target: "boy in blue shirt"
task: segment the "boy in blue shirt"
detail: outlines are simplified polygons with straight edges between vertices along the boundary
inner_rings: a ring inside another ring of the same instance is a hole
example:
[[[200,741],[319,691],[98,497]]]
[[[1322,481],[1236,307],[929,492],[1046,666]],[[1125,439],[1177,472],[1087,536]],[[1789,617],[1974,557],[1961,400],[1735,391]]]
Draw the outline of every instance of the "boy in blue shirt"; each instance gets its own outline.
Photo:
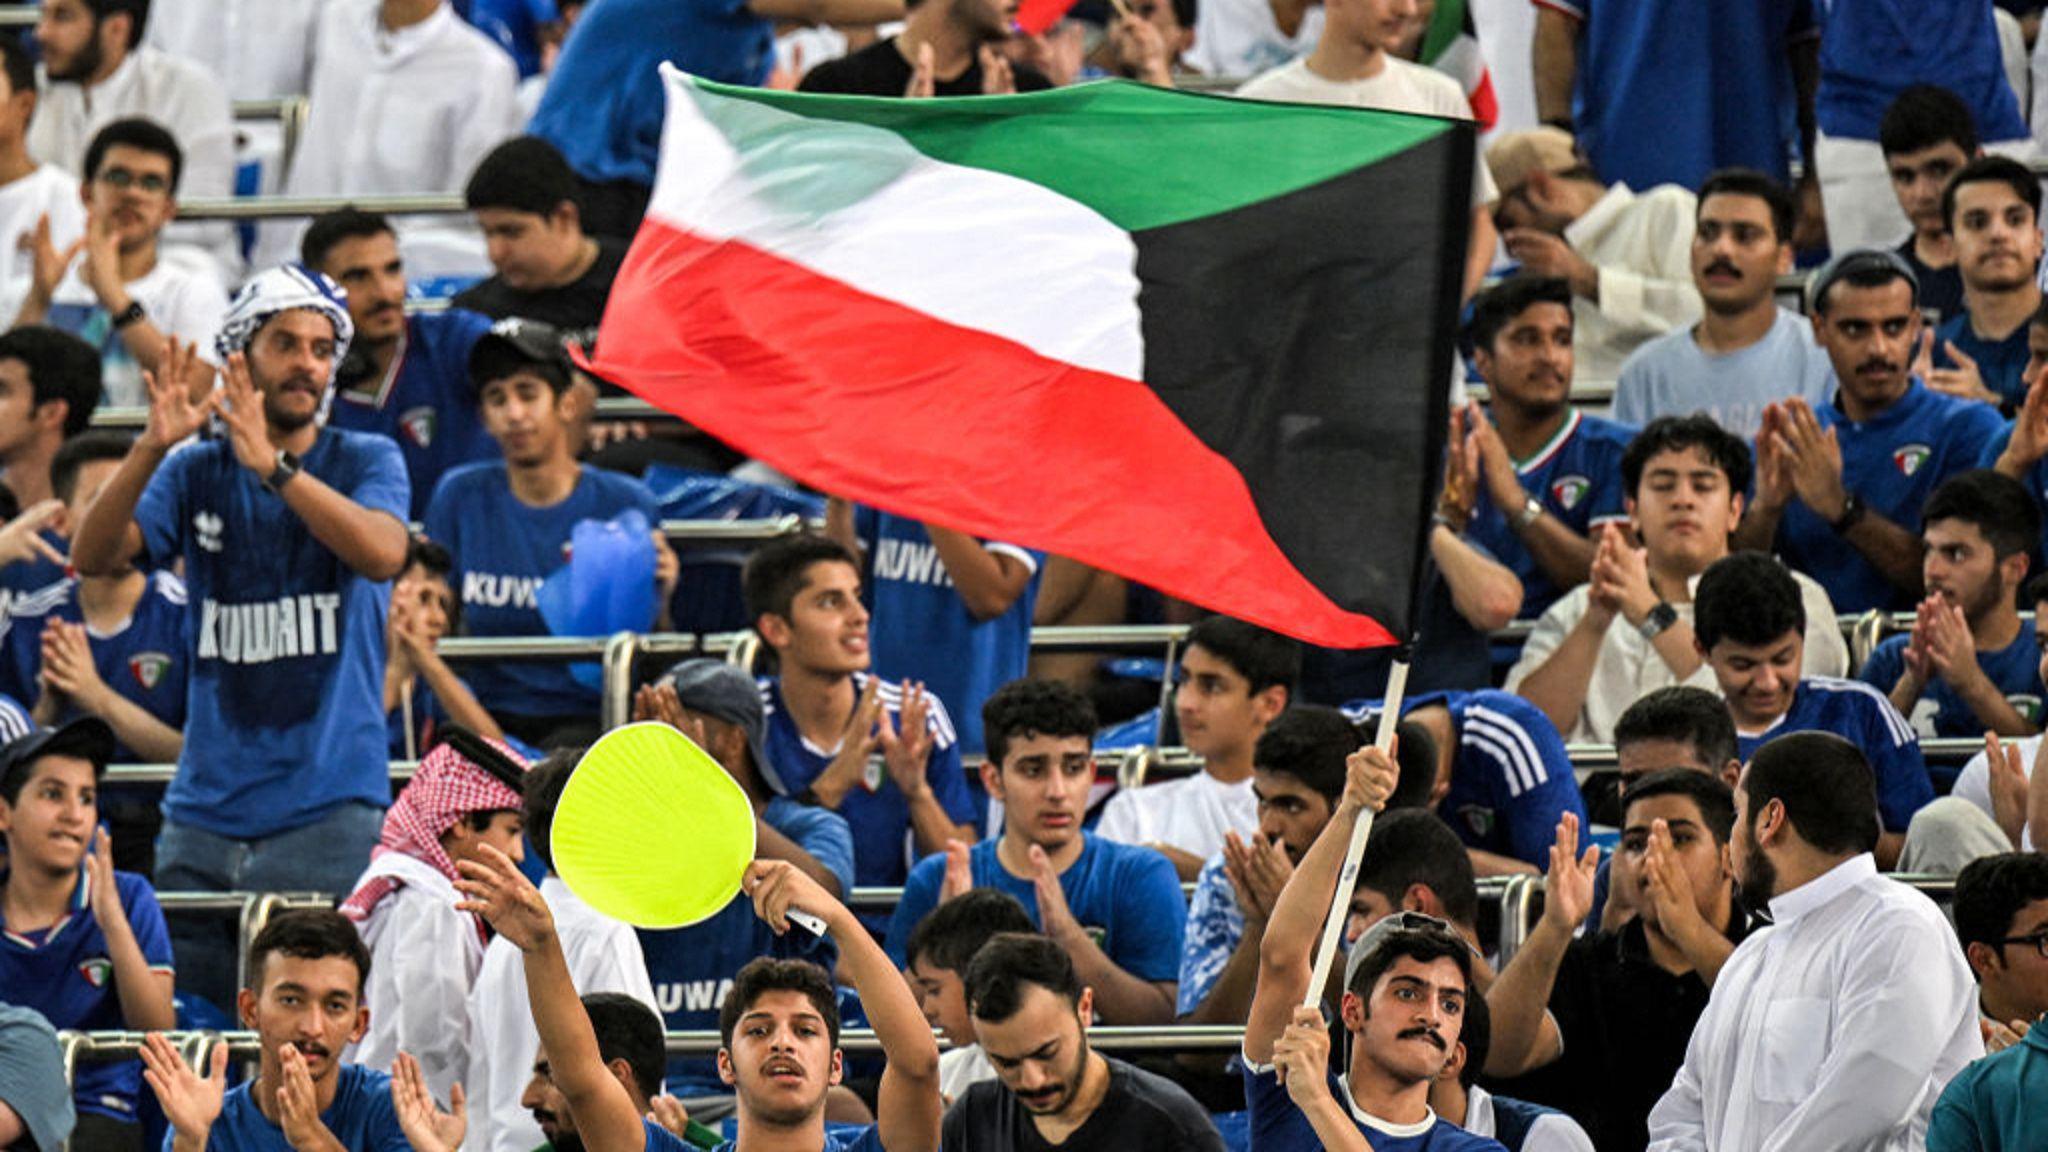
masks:
[[[1969,162],[1948,181],[1941,198],[1944,221],[1951,236],[1963,287],[1964,309],[1937,329],[1930,385],[1951,395],[2014,410],[2025,397],[2029,322],[2044,298],[2035,276],[2044,247],[2038,219],[2042,195],[2038,179],[2022,163],[2005,156],[1983,156]]]
[[[660,511],[653,495],[637,480],[577,462],[571,438],[570,368],[559,333],[548,325],[514,319],[498,322],[476,345],[468,367],[479,396],[485,428],[499,444],[503,460],[460,466],[443,477],[425,513],[426,535],[450,550],[465,632],[473,636],[528,636],[549,634],[537,597],[542,583],[566,563],[569,544],[578,522],[608,520],[637,510],[653,528],[657,566],[645,626],[654,624],[653,605],[666,604],[676,577],[676,560],[659,533]],[[506,732],[532,745],[582,744],[598,735],[599,690],[579,680],[567,664],[506,662],[476,664],[468,680],[478,699]]]
[[[841,956],[838,972],[857,992],[885,1053],[876,1124],[848,1136],[825,1131],[826,1097],[841,1078],[844,1058],[838,1047],[840,1021],[832,977],[809,961],[756,958],[737,971],[720,1015],[719,1075],[738,1098],[738,1140],[720,1146],[721,1152],[766,1145],[826,1152],[938,1152],[941,1115],[937,1044],[902,976],[855,916],[800,869],[787,861],[755,861],[742,881],[756,915],[779,935],[794,930],[788,913],[800,910],[822,919]],[[484,863],[463,862],[463,909],[484,916],[523,956],[528,997],[548,1080],[559,1092],[586,1152],[677,1152],[690,1147],[652,1120],[605,1061],[588,1016],[580,1005],[548,905],[508,858],[487,849]]]
[[[721,659],[699,658],[682,662],[636,696],[634,719],[664,722],[686,733],[719,762],[747,794],[756,811],[756,855],[792,863],[837,899],[849,895],[854,883],[853,839],[843,817],[775,794],[765,783],[764,721],[758,689],[749,674]],[[666,1028],[673,1031],[713,1029],[734,972],[755,956],[808,959],[829,969],[838,955],[830,940],[804,932],[778,935],[761,922],[744,902],[734,902],[708,921],[675,930],[639,930],[640,943]],[[697,1113],[700,1097],[730,1097],[711,1060],[679,1057],[669,1066],[670,1091]]]
[[[397,448],[384,439],[320,426],[332,370],[353,330],[334,283],[299,266],[282,266],[254,277],[235,300],[218,339],[225,383],[202,404],[184,384],[194,351],[181,345],[166,353],[162,372],[150,376],[150,421],[75,533],[71,559],[82,576],[114,575],[141,552],[159,567],[182,559],[187,589],[188,695],[186,741],[166,799],[157,880],[177,890],[347,891],[366,861],[390,798],[381,680],[388,584],[406,556],[406,476]],[[233,980],[232,924],[212,924],[174,932],[188,989],[223,999]],[[178,449],[212,417],[223,434]]]
[[[1800,676],[1806,615],[1796,582],[1779,561],[1762,553],[1740,552],[1718,561],[1701,576],[1695,592],[1694,642],[1711,668],[1737,728],[1738,756],[1746,763],[1767,740],[1793,732],[1817,730],[1839,735],[1862,750],[1872,769],[1883,826],[1875,851],[1880,869],[1895,866],[1912,815],[1935,798],[1915,732],[1881,691],[1860,681]]]
[[[895,673],[921,683],[957,710],[959,743],[964,755],[985,750],[979,715],[982,702],[1001,685],[1025,675],[1029,661],[1030,631],[1045,554],[1013,544],[980,540],[962,533],[836,499],[828,504],[828,534],[866,561],[865,593],[878,625],[871,630],[875,661]]]
[[[1261,963],[1244,1037],[1244,1087],[1252,1146],[1266,1152],[1357,1146],[1360,1139],[1377,1152],[1458,1152],[1499,1149],[1501,1145],[1462,1131],[1437,1116],[1428,1104],[1431,1086],[1451,1062],[1460,1035],[1465,1001],[1473,993],[1471,948],[1446,922],[1411,911],[1384,917],[1354,943],[1345,965],[1338,1036],[1347,1043],[1344,1071],[1332,1066],[1332,1030],[1319,1007],[1307,1007],[1315,954],[1359,813],[1382,808],[1396,788],[1400,772],[1393,757],[1369,745],[1348,758],[1346,783],[1330,820],[1280,893],[1260,947]]]
[[[52,466],[61,445],[85,432],[102,395],[99,351],[77,337],[54,328],[24,324],[0,334],[0,483],[13,497],[18,513],[36,512],[44,522],[56,517],[61,506],[54,500]],[[41,588],[65,576],[62,534],[52,529],[24,533],[20,542],[31,554],[0,561],[0,609],[15,595]]]
[[[15,739],[0,749],[0,832],[5,835],[6,863],[0,876],[0,998],[41,1011],[55,1028],[86,1031],[160,1029],[175,1026],[171,942],[155,893],[144,876],[115,870],[108,833],[97,828],[97,783],[115,749],[114,734],[102,721],[89,718]],[[73,1083],[80,1147],[136,1147],[141,1140],[136,1105],[142,1069],[133,1060],[80,1064]]]
[[[492,459],[497,451],[483,424],[468,367],[475,343],[492,325],[488,316],[460,309],[406,314],[407,280],[394,229],[383,216],[345,207],[314,218],[300,242],[301,262],[335,280],[343,288],[356,330],[348,358],[336,368],[336,394],[328,418],[333,427],[384,434],[399,445],[411,481],[410,518],[420,519],[442,475],[458,465]]]
[[[1095,771],[1090,744],[1097,717],[1087,698],[1065,682],[1025,680],[1003,686],[983,707],[990,756],[980,771],[989,795],[1006,806],[1002,835],[964,851],[973,887],[992,887],[1012,895],[1031,913],[1035,924],[1068,952],[1104,1023],[1153,1024],[1172,1020],[1187,907],[1172,863],[1154,850],[1101,839],[1081,829],[1082,816]],[[901,966],[910,936],[922,919],[948,894],[944,882],[950,860],[963,849],[957,843],[920,861],[910,872],[887,934],[889,956]]]
[[[163,1152],[277,1152],[315,1147],[361,1152],[456,1152],[466,1129],[464,1103],[458,1087],[447,1113],[428,1095],[418,1063],[401,1053],[393,1076],[340,1060],[342,1049],[362,1036],[369,1018],[361,997],[371,958],[350,921],[335,911],[306,909],[283,912],[268,923],[249,948],[248,983],[237,996],[241,1025],[257,1033],[260,1049],[257,1077],[225,1091],[226,1045],[214,1045],[206,1075],[191,1069],[161,1032],[151,1032],[141,1053],[148,1079],[169,1124]]]
[[[854,834],[856,883],[863,885],[902,885],[909,851],[919,857],[943,850],[949,840],[974,841],[976,814],[961,762],[958,739],[947,709],[938,698],[908,683],[897,685],[870,673],[869,613],[862,603],[859,570],[854,558],[842,545],[822,537],[802,536],[766,544],[749,559],[742,577],[748,613],[764,642],[776,652],[779,676],[759,680],[768,727],[764,743],[772,790],[839,812]],[[870,762],[877,751],[883,764],[878,772]]]
[[[1619,462],[1634,432],[1622,424],[1582,413],[1569,402],[1574,361],[1572,295],[1563,280],[1514,277],[1476,298],[1469,330],[1475,364],[1490,391],[1490,415],[1473,402],[1463,415],[1464,443],[1454,446],[1463,474],[1462,490],[1476,493],[1467,532],[1472,540],[1513,571],[1523,584],[1522,616],[1537,617],[1565,591],[1587,580],[1595,549],[1592,537],[1605,522],[1627,522]]]
[[[1830,356],[1839,385],[1834,403],[1816,407],[1797,397],[1767,407],[1756,443],[1756,489],[1733,540],[1735,549],[1779,553],[1790,566],[1820,583],[1839,612],[1910,608],[1922,595],[1919,511],[1934,488],[1951,475],[1974,466],[1980,451],[2005,428],[1995,407],[1938,393],[1913,375],[1923,330],[1913,272],[1894,251],[1863,249],[1843,253],[1814,276],[1811,292],[1815,337]]]
[[[460,615],[449,577],[454,564],[446,549],[422,536],[411,539],[406,566],[394,584],[387,624],[388,659],[384,679],[384,697],[391,759],[416,760],[435,744],[438,728],[451,721],[493,740],[504,740],[503,732],[464,682],[438,653],[437,644],[451,632]]]
[[[1975,470],[1954,476],[1933,493],[1922,513],[1927,597],[1920,605],[1913,631],[1884,639],[1865,662],[1859,678],[1888,694],[1890,701],[1922,737],[1980,737],[1988,730],[2007,736],[2030,736],[2038,730],[2043,694],[2035,620],[2019,616],[2019,596],[2041,528],[2039,508],[2021,483],[1991,470]]]

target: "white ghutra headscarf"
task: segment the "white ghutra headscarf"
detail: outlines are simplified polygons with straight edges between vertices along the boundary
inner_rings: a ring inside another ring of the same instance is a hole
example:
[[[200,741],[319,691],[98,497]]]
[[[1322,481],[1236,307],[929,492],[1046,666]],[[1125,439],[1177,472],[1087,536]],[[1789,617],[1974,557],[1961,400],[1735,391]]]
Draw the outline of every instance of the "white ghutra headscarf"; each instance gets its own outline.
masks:
[[[223,363],[231,353],[244,351],[258,329],[276,313],[304,308],[321,314],[331,322],[335,331],[334,368],[339,369],[353,335],[353,326],[346,302],[346,293],[333,279],[296,261],[268,269],[251,278],[234,297],[215,340],[215,350]],[[322,399],[318,419],[324,425],[334,392],[332,372]]]

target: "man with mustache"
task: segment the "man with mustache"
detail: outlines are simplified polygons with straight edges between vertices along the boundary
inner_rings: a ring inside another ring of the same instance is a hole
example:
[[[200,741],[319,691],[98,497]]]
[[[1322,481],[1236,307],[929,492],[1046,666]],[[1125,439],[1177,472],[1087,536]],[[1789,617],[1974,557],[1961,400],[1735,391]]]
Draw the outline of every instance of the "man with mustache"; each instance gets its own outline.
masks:
[[[2028,324],[2044,299],[2036,277],[2044,246],[2039,217],[2042,196],[2038,179],[2022,163],[2002,155],[1973,159],[1950,179],[1940,199],[1944,222],[1951,236],[1962,280],[1964,311],[1941,324],[1934,337],[1934,369],[1928,385],[1949,395],[2014,409],[2025,398],[2025,371],[2029,358]]]
[[[345,351],[353,326],[334,283],[299,266],[286,266],[253,278],[231,307],[215,346],[225,365],[224,386],[199,403],[184,382],[193,351],[172,342],[151,381],[149,422],[74,533],[71,562],[85,576],[115,575],[140,554],[158,568],[182,560],[188,596],[188,709],[179,768],[167,793],[155,878],[168,889],[347,892],[366,862],[391,798],[382,682],[389,583],[407,559],[406,476],[397,448],[382,439],[320,425],[334,364]],[[188,987],[222,998],[232,977],[233,925],[222,923],[172,929]],[[222,435],[171,451],[207,425],[217,419]]]
[[[455,466],[492,459],[498,453],[480,418],[477,391],[468,370],[471,351],[490,327],[490,318],[461,308],[406,314],[407,279],[394,228],[384,216],[344,207],[315,217],[300,242],[302,263],[331,277],[344,289],[356,334],[346,360],[337,367],[335,402],[330,413],[331,426],[387,435],[399,445],[411,483],[410,516],[420,520],[440,478]]]
[[[1838,610],[1859,613],[1874,608],[1909,609],[1923,596],[1923,545],[1917,534],[1920,509],[1932,491],[1951,475],[1974,466],[1980,452],[2005,430],[1995,407],[1937,393],[1920,380],[1915,351],[1922,343],[1916,280],[1907,264],[1893,251],[1864,249],[1842,253],[1815,275],[1810,290],[1815,335],[1832,362],[1840,389],[1832,403],[1818,406],[1798,397],[1766,406],[1756,445],[1757,484],[1734,541],[1737,549],[1774,552],[1821,584]]]
[[[1814,405],[1824,404],[1834,387],[1829,364],[1804,317],[1776,304],[1776,278],[1792,269],[1795,202],[1787,188],[1759,171],[1725,168],[1710,175],[1700,189],[1691,234],[1691,274],[1705,308],[1698,322],[1642,344],[1621,366],[1612,412],[1617,421],[1643,427],[1659,417],[1706,413],[1734,435],[1754,438],[1766,404],[1797,395]]]
[[[1905,1149],[1921,1146],[1938,1092],[1982,1050],[1971,971],[1939,907],[1919,893],[1880,875],[1871,854],[1879,831],[1878,804],[1869,766],[1856,746],[1830,733],[1802,732],[1776,738],[1755,753],[1737,786],[1730,862],[1745,906],[1769,911],[1773,927],[1746,936],[1722,966],[1675,1081],[1649,1114],[1651,1152],[1827,1148]]]
[[[1055,1146],[1075,1152],[1221,1152],[1225,1144],[1206,1112],[1183,1088],[1169,1080],[1093,1050],[1087,1041],[1093,996],[1058,943],[1033,934],[999,934],[977,951],[966,974],[966,998],[978,1042],[997,1078],[972,1085],[947,1112],[943,1130],[945,1147],[995,1152]]]
[[[1749,447],[1705,415],[1658,418],[1631,442],[1620,463],[1631,523],[1643,545],[1638,549],[1619,526],[1605,527],[1589,584],[1573,590],[1542,615],[1504,685],[1539,706],[1569,741],[1609,743],[1620,715],[1645,693],[1675,684],[1711,687],[1712,675],[1695,648],[1691,618],[1694,585],[1707,567],[1728,554],[1728,538],[1738,524],[1751,472]],[[1803,672],[1836,677],[1847,672],[1848,657],[1832,605],[1818,583],[1796,574],[1807,619]]]

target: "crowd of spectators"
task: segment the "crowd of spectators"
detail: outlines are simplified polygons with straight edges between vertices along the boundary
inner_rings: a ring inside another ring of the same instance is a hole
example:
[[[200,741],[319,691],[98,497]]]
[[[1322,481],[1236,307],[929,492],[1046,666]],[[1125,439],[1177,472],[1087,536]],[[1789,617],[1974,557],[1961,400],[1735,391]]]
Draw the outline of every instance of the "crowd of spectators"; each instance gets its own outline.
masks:
[[[1082,0],[1038,34],[996,0],[43,0],[0,36],[0,969],[0,1148],[669,1152],[680,1147],[851,1150],[2037,1148],[2048,1131],[2048,772],[2036,773],[2048,676],[2036,622],[2048,608],[2048,311],[2037,141],[2048,144],[2048,44],[2031,0],[1539,0],[1520,40],[1479,42],[1464,4],[1425,0]],[[1111,77],[1253,98],[1478,120],[1459,365],[1406,694],[1392,701],[1387,654],[1323,651],[1038,550],[809,491],[676,422],[606,415],[618,388],[581,368],[652,191],[666,60],[709,80],[874,98],[986,97]],[[444,653],[443,641],[685,630],[724,611],[748,658],[635,668],[630,717],[688,734],[751,802],[756,856],[733,904],[689,927],[635,930],[582,901],[555,867],[553,816],[613,687],[574,661]],[[662,531],[680,490],[739,485],[822,521],[707,568]],[[1032,654],[1034,625],[1184,623],[1168,664]],[[464,212],[388,216],[353,205],[246,227],[178,204],[274,192],[315,198],[458,197]],[[255,930],[158,895],[295,894]],[[1542,887],[1515,949],[1481,902],[1501,876]],[[236,101],[304,100],[300,129],[236,117]],[[70,1058],[60,1033],[148,1033]],[[1317,948],[1334,913],[1343,961],[1318,984]],[[668,1054],[673,1032],[717,1032],[717,1054]],[[229,1029],[254,1033],[253,1061],[200,1039]],[[1852,644],[1842,621],[1867,612],[1878,633]],[[1102,1026],[1165,1039],[1120,1049]],[[1173,1040],[1222,1027],[1229,1049]],[[871,1028],[881,1059],[840,1039]],[[1372,822],[1354,878],[1344,850]]]

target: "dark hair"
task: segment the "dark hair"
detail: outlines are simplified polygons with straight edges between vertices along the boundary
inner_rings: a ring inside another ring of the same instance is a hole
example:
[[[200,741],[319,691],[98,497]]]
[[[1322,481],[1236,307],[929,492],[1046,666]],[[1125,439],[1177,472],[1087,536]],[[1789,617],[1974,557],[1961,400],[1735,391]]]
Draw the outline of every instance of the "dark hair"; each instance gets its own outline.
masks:
[[[73,334],[43,325],[27,325],[0,332],[0,359],[19,359],[28,370],[34,406],[62,399],[68,406],[62,432],[67,439],[85,432],[102,397],[102,359],[98,350]]]
[[[424,573],[451,586],[446,608],[449,633],[457,632],[461,626],[462,610],[461,598],[452,587],[453,559],[448,550],[437,542],[421,534],[413,534],[409,540],[406,558],[401,574],[415,567],[422,569]]]
[[[464,189],[464,202],[469,209],[500,208],[543,216],[550,216],[565,203],[576,203],[577,179],[562,154],[547,140],[526,134],[503,142],[486,154],[470,175]]]
[[[1361,861],[1356,886],[1371,890],[1397,907],[1409,886],[1422,883],[1434,892],[1447,918],[1457,925],[1474,925],[1478,915],[1478,895],[1471,858],[1454,831],[1432,812],[1417,807],[1383,811],[1376,820]]]
[[[1795,226],[1797,205],[1792,193],[1784,185],[1763,172],[1751,168],[1732,167],[1713,171],[1703,182],[1697,195],[1696,222],[1698,210],[1703,209],[1709,197],[1716,195],[1745,196],[1763,200],[1770,211],[1775,239],[1781,244],[1790,244]]]
[[[1941,520],[1955,520],[1976,526],[2000,561],[2016,553],[2030,553],[2042,536],[2041,510],[2028,490],[2021,482],[1991,469],[1975,469],[1953,475],[1941,483],[1924,504],[1920,523],[1925,527]]]
[[[1710,565],[1696,585],[1694,605],[1694,633],[1702,649],[1711,650],[1723,639],[1750,646],[1771,644],[1790,632],[1803,634],[1807,622],[1800,587],[1781,561],[1761,552],[1735,552]]]
[[[1064,681],[1025,678],[1003,685],[982,704],[984,738],[988,762],[1000,769],[1013,739],[1031,736],[1092,738],[1098,725],[1097,714],[1088,696]]]
[[[1454,960],[1467,985],[1467,1000],[1476,999],[1471,993],[1471,951],[1464,940],[1452,933],[1436,929],[1419,929],[1403,927],[1391,930],[1381,937],[1352,974],[1347,990],[1369,1002],[1371,991],[1378,979],[1400,959],[1405,957],[1427,964],[1446,957]]]
[[[50,477],[54,495],[66,503],[70,502],[76,490],[76,483],[80,472],[87,463],[123,460],[132,446],[132,438],[128,434],[106,430],[93,430],[65,441],[54,455],[50,468]]]
[[[1758,749],[1741,779],[1747,798],[1747,823],[1753,830],[1758,814],[1772,799],[1781,802],[1792,826],[1803,840],[1824,853],[1866,853],[1875,847],[1881,830],[1873,772],[1862,751],[1843,738],[1827,732],[1805,731],[1775,737]]]
[[[997,1023],[1012,1018],[1020,1008],[1025,984],[1037,985],[1077,1005],[1082,992],[1082,985],[1066,951],[1050,938],[1039,934],[1005,933],[994,936],[974,955],[964,978],[966,1001],[972,1017]]]
[[[974,888],[937,906],[918,923],[909,936],[905,950],[906,965],[914,965],[921,959],[934,968],[965,974],[974,956],[991,938],[1005,933],[1030,934],[1037,930],[1028,913],[1013,896],[994,888]]]
[[[1570,313],[1573,295],[1565,279],[1516,275],[1481,293],[1473,300],[1466,332],[1472,348],[1491,353],[1498,335],[1527,310],[1538,304],[1557,304]]]
[[[811,566],[825,562],[845,563],[860,572],[860,565],[856,557],[838,542],[822,535],[806,533],[770,542],[755,550],[744,565],[742,576],[743,593],[750,624],[766,614],[789,618],[794,600],[806,583]]]
[[[532,376],[544,382],[557,401],[568,392],[573,383],[571,366],[564,357],[538,358],[508,341],[487,335],[474,345],[469,357],[468,368],[469,378],[479,399],[490,384],[522,375]]]
[[[630,1068],[634,1082],[643,1095],[651,1097],[661,1093],[667,1064],[663,1021],[650,1007],[624,993],[601,992],[581,996],[581,1002],[595,1034],[601,1060],[608,1065],[615,1060],[624,1060]]]
[[[1197,621],[1190,627],[1185,640],[1186,647],[1199,646],[1231,667],[1248,681],[1250,693],[1255,694],[1274,686],[1283,687],[1292,697],[1301,674],[1303,648],[1295,640],[1242,621],[1213,614]]]
[[[106,154],[113,146],[124,146],[162,156],[170,161],[170,192],[175,195],[179,185],[184,161],[184,154],[174,135],[167,129],[153,120],[140,117],[130,117],[110,122],[92,137],[84,158],[83,179],[88,182],[95,179]]]
[[[1959,189],[1967,184],[1983,182],[2005,183],[2028,207],[2038,223],[2042,202],[2042,191],[2038,180],[2025,165],[2009,157],[1995,154],[1974,158],[1951,177],[1942,194],[1942,220],[1953,233],[1955,226],[1956,199]]]
[[[838,1048],[841,1024],[833,982],[829,974],[817,964],[803,960],[788,960],[762,956],[754,958],[739,969],[720,1011],[719,1024],[722,1045],[729,1049],[739,1021],[764,994],[792,990],[806,996],[826,1024],[831,1045]]]
[[[350,920],[332,909],[307,908],[282,911],[271,917],[250,945],[245,976],[246,987],[260,991],[267,958],[274,953],[310,961],[338,955],[352,962],[358,970],[358,996],[365,986],[371,962],[370,954],[355,926]]]
[[[319,214],[314,218],[301,239],[300,248],[300,261],[312,269],[325,271],[326,262],[335,247],[348,240],[384,235],[396,236],[395,229],[383,214],[360,210],[352,205]]]
[[[1730,761],[1738,758],[1737,734],[1725,701],[1713,691],[1684,685],[1670,685],[1645,694],[1628,707],[1616,721],[1611,739],[1617,748],[1635,743],[1662,740],[1689,744],[1709,772],[1718,772]]]
[[[564,789],[585,749],[581,748],[559,748],[530,765],[524,780],[522,811],[525,836],[549,873],[555,870],[551,846],[552,820]]]
[[[1459,1042],[1465,1048],[1465,1061],[1460,1070],[1459,1084],[1468,1090],[1475,1084],[1482,1072],[1490,1051],[1491,1028],[1490,1013],[1485,996],[1469,994],[1465,998],[1459,1033]]]
[[[1878,142],[1885,157],[1917,152],[1945,143],[1954,143],[1966,158],[1973,157],[1979,149],[1979,138],[1972,114],[1967,104],[1953,92],[1940,86],[1925,83],[1910,85],[1901,90],[1884,112],[1878,128]]]
[[[1625,494],[1632,499],[1637,496],[1644,470],[1651,459],[1660,454],[1692,450],[1703,456],[1723,473],[1732,493],[1741,494],[1748,490],[1753,473],[1751,452],[1747,443],[1724,428],[1710,416],[1697,414],[1661,417],[1651,421],[1626,446],[1621,463]]]
[[[2038,852],[2014,852],[1978,858],[1962,868],[1955,881],[1951,911],[1959,940],[1964,946],[1978,942],[1997,949],[1997,942],[2011,936],[2014,918],[2030,903],[2048,898],[2048,856]]]
[[[2037,605],[2048,600],[2048,570],[2043,570],[2028,577],[2021,589],[2019,602],[2023,605]]]
[[[1826,317],[1830,311],[1832,293],[1842,284],[1865,290],[1881,288],[1894,283],[1906,283],[1916,308],[1920,297],[1920,287],[1916,275],[1900,256],[1890,250],[1865,248],[1854,250],[1838,256],[1818,270],[1808,282],[1809,309],[1815,316]]]
[[[37,92],[35,59],[18,36],[10,34],[0,34],[0,69],[4,74],[12,91],[18,93],[24,91]]]
[[[1172,0],[1172,7],[1177,20],[1184,29],[1191,31],[1195,28],[1198,17],[1198,0]]]
[[[1344,789],[1347,758],[1366,743],[1356,724],[1336,708],[1301,703],[1282,712],[1264,730],[1255,743],[1253,758],[1254,767],[1291,777],[1334,804]]]
[[[1631,783],[1622,799],[1624,818],[1628,808],[1638,802],[1662,796],[1678,796],[1691,799],[1696,805],[1706,826],[1718,845],[1729,842],[1735,818],[1733,791],[1718,777],[1683,768],[1670,768],[1652,772]]]
[[[132,16],[127,47],[132,51],[140,44],[147,24],[152,0],[82,0],[86,7],[94,14],[96,31],[99,22],[117,15],[126,14]]]

